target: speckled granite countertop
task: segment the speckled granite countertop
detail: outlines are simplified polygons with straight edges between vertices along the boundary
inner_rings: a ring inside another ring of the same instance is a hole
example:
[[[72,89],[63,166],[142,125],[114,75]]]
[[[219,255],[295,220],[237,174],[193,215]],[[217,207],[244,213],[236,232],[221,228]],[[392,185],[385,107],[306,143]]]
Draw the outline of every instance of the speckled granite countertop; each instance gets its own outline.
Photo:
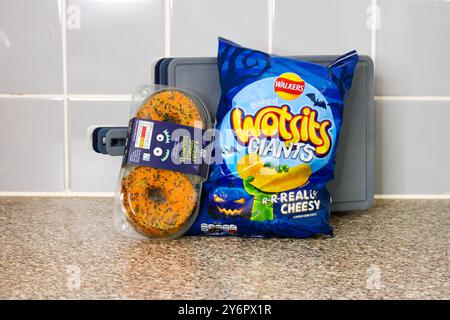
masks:
[[[112,199],[90,198],[0,198],[0,298],[83,298],[125,298],[151,299],[190,298],[199,299],[216,298],[233,299],[374,298],[450,298],[450,266],[449,261],[450,239],[450,200],[394,200],[376,201],[374,208],[366,211],[335,214],[332,219],[335,230],[335,238],[298,240],[290,239],[250,239],[215,237],[188,237],[168,242],[142,242],[121,237],[114,232],[111,223]]]

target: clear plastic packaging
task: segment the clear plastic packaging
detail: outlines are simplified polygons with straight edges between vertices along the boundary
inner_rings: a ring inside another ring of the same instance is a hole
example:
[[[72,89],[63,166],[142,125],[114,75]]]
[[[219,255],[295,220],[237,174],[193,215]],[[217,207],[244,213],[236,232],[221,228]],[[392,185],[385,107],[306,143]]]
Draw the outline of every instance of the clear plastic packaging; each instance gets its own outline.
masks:
[[[143,165],[130,164],[129,157],[130,144],[136,140],[136,129],[133,121],[148,120],[153,123],[151,129],[147,131],[156,136],[148,138],[163,141],[163,133],[158,134],[157,129],[170,123],[205,130],[212,129],[212,122],[208,110],[200,99],[189,91],[164,86],[156,85],[142,87],[133,95],[127,144],[116,189],[113,219],[113,223],[116,230],[123,235],[140,239],[174,239],[184,234],[196,219],[199,210],[202,185],[207,174],[198,175],[180,172],[177,167],[173,170]],[[152,148],[148,139],[145,148],[149,148],[144,156],[153,157],[157,156],[164,157],[160,148]]]

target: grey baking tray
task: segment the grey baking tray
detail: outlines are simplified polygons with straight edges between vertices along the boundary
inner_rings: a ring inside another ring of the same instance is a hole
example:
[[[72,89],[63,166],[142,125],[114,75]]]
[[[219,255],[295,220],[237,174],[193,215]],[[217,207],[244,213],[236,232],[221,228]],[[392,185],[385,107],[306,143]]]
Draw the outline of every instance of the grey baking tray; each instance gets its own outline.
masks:
[[[343,211],[369,208],[373,201],[373,165],[374,133],[373,62],[368,56],[361,56],[358,64],[353,82],[352,88],[346,101],[344,115],[343,126],[337,152],[335,179],[328,185],[333,199],[332,211]],[[158,77],[154,82],[189,90],[196,93],[206,104],[214,118],[220,97],[220,90],[216,58],[166,58],[159,64]],[[338,56],[299,56],[301,59],[325,65],[334,61]]]

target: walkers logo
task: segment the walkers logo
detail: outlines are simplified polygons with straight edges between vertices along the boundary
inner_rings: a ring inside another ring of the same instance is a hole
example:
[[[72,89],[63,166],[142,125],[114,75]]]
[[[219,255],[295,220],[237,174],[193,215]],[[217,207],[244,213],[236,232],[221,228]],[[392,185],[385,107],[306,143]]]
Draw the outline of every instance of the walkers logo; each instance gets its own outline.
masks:
[[[282,99],[287,100],[292,100],[298,98],[303,92],[305,88],[305,82],[301,77],[294,73],[284,73],[278,77],[275,81],[274,86],[274,90]]]

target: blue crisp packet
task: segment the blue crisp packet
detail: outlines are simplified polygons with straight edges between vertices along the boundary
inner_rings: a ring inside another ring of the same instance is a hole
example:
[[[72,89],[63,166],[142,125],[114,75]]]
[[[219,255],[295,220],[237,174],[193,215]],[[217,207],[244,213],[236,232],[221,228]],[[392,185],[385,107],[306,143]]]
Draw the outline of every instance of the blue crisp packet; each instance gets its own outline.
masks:
[[[303,238],[318,234],[333,235],[332,227],[329,222],[331,199],[325,184],[334,178],[335,154],[342,122],[344,99],[351,86],[354,71],[359,59],[355,50],[340,57],[326,67],[297,59],[270,55],[263,52],[242,47],[225,39],[219,38],[218,64],[222,94],[217,114],[216,163],[211,166],[209,178],[204,185],[202,207],[198,218],[188,233],[193,234],[230,235],[265,237],[273,236]]]

